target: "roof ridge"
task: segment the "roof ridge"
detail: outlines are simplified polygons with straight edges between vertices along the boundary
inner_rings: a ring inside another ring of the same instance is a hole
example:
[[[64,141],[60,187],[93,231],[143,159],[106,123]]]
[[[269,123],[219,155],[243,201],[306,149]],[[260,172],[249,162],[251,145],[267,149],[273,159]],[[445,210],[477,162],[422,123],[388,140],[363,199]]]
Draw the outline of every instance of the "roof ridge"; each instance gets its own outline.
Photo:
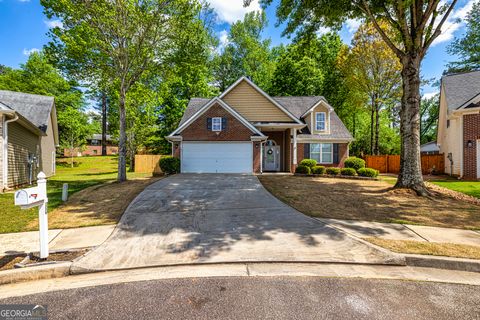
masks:
[[[26,95],[38,97],[50,98],[55,99],[55,97],[54,96],[46,95],[36,94],[23,92],[19,91],[5,90],[0,90],[0,92],[7,92],[22,95]]]
[[[443,75],[442,78],[457,76],[473,73],[478,73],[476,72],[480,73],[480,70],[472,70],[468,71],[462,72],[457,72],[449,74]]]

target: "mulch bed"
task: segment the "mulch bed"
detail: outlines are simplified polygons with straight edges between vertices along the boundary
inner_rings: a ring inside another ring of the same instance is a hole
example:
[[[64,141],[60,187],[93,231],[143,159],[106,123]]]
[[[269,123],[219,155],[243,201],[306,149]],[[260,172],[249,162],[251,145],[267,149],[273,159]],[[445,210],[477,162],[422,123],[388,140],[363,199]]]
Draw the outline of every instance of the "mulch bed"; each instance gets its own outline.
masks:
[[[58,262],[71,261],[85,254],[89,249],[80,249],[78,250],[74,250],[54,252],[50,253],[47,259],[40,259],[38,252],[34,253],[18,255],[12,255],[0,257],[0,271],[4,270],[8,270],[21,267],[32,266],[36,264],[41,264]]]

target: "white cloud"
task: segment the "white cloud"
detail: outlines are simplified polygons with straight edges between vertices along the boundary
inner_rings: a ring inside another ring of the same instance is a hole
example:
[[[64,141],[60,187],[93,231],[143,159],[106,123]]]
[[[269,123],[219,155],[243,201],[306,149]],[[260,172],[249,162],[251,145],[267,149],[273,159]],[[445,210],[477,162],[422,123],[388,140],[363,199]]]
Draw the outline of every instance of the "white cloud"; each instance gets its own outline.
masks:
[[[347,19],[345,23],[346,27],[348,32],[352,34],[356,32],[362,23],[363,22],[359,19]]]
[[[36,48],[26,49],[25,47],[23,50],[23,54],[27,56],[28,56],[33,53],[36,52],[40,52],[40,49]]]
[[[211,6],[217,14],[220,22],[226,22],[230,24],[243,19],[244,15],[248,12],[261,10],[258,0],[254,0],[248,7],[244,7],[243,0],[210,0],[209,2]]]
[[[328,27],[323,27],[323,26],[319,28],[320,29],[316,31],[318,32],[316,32],[318,36],[319,36],[323,35],[332,31],[332,29]]]
[[[58,20],[46,20],[44,21],[45,25],[49,28],[54,28],[56,27],[63,28],[63,24],[60,20],[56,19]]]
[[[436,91],[432,92],[424,93],[422,97],[424,99],[429,99],[433,97],[438,94],[439,94],[439,91]]]
[[[465,18],[472,8],[473,4],[475,0],[469,0],[464,6],[458,9],[453,11],[447,20],[442,27],[442,33],[432,42],[432,47],[441,43],[449,41],[454,38],[454,33],[465,26],[465,21],[464,23]]]
[[[223,48],[229,43],[228,36],[228,32],[227,30],[223,30],[218,33],[220,42],[220,47]]]

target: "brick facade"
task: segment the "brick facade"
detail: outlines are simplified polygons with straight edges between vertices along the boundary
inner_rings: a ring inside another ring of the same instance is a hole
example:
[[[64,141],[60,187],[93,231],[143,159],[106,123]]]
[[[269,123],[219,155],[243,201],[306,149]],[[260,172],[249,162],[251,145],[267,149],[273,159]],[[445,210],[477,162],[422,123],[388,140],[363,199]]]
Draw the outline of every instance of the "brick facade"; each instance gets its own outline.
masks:
[[[87,146],[86,146],[85,150],[81,151],[77,149],[75,149],[74,154],[74,156],[101,156],[102,154],[102,148],[101,146],[93,145],[89,145]],[[107,146],[107,155],[114,155],[118,154],[118,147],[116,146]],[[64,148],[64,156],[66,157],[71,157],[70,150],[66,148],[65,150]]]
[[[480,140],[480,114],[469,114],[463,116],[463,177],[467,179],[477,179],[477,140]],[[470,141],[472,142],[472,146],[468,148],[468,143]]]
[[[261,171],[261,153],[260,151],[261,147],[261,143],[259,142],[254,142],[252,143],[253,151],[253,172],[256,173],[260,173]]]
[[[327,167],[338,167],[343,168],[344,166],[344,162],[348,156],[348,143],[339,143],[338,146],[338,153],[339,161],[338,163],[326,164],[318,164]],[[297,163],[300,163],[304,158],[304,150],[305,144],[302,144],[298,143],[297,146]],[[294,170],[294,166],[292,164],[292,170]]]
[[[217,104],[211,107],[197,119],[183,130],[180,134],[183,138],[183,141],[250,141],[250,137],[252,136],[253,132],[221,106]],[[220,117],[227,119],[226,129],[219,132],[215,132],[207,129],[207,118]]]

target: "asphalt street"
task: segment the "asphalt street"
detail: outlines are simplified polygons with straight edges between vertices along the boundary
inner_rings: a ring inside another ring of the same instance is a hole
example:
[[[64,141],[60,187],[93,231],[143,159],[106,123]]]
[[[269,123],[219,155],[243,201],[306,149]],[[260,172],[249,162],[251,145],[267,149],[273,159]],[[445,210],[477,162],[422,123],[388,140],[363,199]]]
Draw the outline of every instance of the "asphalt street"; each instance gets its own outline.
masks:
[[[33,295],[0,300],[0,304],[13,303],[22,303],[48,305],[48,319],[387,319],[391,320],[396,319],[480,319],[480,288],[475,286],[412,281],[309,277],[230,277],[228,278],[199,278],[144,281],[57,291]]]

